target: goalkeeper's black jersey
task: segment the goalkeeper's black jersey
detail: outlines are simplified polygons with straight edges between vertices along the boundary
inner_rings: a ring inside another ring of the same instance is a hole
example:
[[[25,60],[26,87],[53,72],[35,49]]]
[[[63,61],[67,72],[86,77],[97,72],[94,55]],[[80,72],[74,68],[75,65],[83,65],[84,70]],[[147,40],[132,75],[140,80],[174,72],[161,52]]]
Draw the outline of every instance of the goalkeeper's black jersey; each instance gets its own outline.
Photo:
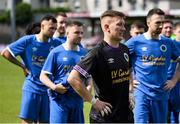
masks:
[[[123,44],[120,44],[119,48],[113,48],[103,41],[103,42],[97,45],[91,50],[88,53],[80,62],[77,66],[76,64],[75,69],[80,72],[80,73],[86,77],[90,76],[91,74],[94,80],[94,84],[96,95],[100,100],[108,102],[113,106],[113,113],[111,114],[117,115],[119,111],[124,112],[122,111],[127,111],[129,104],[128,100],[129,94],[128,96],[129,90],[129,83],[130,69],[129,52],[128,48]]]

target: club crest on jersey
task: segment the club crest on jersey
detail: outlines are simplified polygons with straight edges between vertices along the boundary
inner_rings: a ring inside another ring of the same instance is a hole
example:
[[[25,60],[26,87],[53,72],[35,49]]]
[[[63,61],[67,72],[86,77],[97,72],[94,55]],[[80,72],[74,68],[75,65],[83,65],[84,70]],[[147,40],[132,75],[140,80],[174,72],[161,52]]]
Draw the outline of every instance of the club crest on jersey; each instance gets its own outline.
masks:
[[[124,57],[127,62],[129,61],[129,57],[127,53],[124,53]]]
[[[38,48],[34,47],[32,48],[33,52],[37,51],[37,49]]]
[[[163,52],[166,52],[167,50],[167,46],[163,44],[160,46],[160,50]]]
[[[114,59],[112,58],[110,58],[106,61],[108,61],[108,63],[114,63]]]

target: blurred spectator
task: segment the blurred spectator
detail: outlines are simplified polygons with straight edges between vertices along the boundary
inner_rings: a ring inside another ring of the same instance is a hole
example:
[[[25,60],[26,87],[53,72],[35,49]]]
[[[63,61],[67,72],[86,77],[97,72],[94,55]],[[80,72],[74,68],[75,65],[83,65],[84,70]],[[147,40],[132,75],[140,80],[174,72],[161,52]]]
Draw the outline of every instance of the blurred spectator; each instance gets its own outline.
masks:
[[[136,21],[132,23],[130,28],[130,32],[129,30],[131,37],[133,37],[139,35],[145,32],[145,26],[142,22],[138,21]]]
[[[40,23],[38,22],[34,22],[30,23],[26,26],[25,33],[27,35],[34,34],[38,34],[40,31]]]

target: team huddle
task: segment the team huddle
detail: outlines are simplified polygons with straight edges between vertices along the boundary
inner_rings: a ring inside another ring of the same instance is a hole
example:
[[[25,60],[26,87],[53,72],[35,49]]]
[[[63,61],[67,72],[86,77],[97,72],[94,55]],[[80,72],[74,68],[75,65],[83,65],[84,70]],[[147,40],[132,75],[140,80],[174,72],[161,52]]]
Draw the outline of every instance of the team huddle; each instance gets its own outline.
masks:
[[[28,28],[27,34],[16,41],[7,46],[1,53],[4,58],[23,69],[25,77],[24,84],[22,90],[22,96],[21,107],[19,116],[23,123],[84,123],[83,103],[88,101],[92,105],[89,115],[90,119],[90,123],[174,123],[180,123],[180,58],[180,22],[174,25],[172,21],[166,18],[165,13],[159,8],[149,10],[146,18],[147,28],[147,32],[143,23],[135,23],[131,25],[130,32],[131,38],[123,43],[121,42],[124,38],[125,26],[125,15],[121,12],[113,10],[108,10],[103,13],[100,18],[100,22],[103,34],[103,40],[90,50],[88,50],[81,45],[81,41],[83,37],[84,29],[84,25],[78,21],[67,21],[67,17],[65,13],[59,13],[55,16],[49,15],[44,16],[36,27]],[[170,38],[174,32],[175,39]],[[17,59],[16,56],[20,56],[21,60]],[[91,93],[93,88],[95,93]]]

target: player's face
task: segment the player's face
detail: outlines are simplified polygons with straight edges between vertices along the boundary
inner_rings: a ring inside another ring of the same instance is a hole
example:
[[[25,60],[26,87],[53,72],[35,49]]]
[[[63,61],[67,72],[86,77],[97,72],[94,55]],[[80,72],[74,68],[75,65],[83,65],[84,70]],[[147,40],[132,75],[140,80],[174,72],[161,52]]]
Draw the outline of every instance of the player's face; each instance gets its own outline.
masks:
[[[135,27],[130,30],[130,35],[133,37],[137,36],[145,32],[145,29],[143,28],[139,28]]]
[[[82,39],[84,31],[83,30],[83,26],[78,26],[74,25],[74,26],[68,28],[67,31],[67,36],[69,40],[70,41],[72,41],[70,42],[76,45],[80,44],[80,42]]]
[[[174,31],[175,36],[176,34],[176,40],[180,42],[180,26],[176,27],[176,29]]]
[[[42,28],[41,29],[43,30],[43,34],[47,37],[52,37],[56,30],[57,26],[57,24],[52,22],[52,20],[48,20],[50,21],[44,21],[42,24]]]
[[[55,19],[57,19],[57,31],[61,34],[65,34],[67,21],[67,17],[59,16]]]
[[[112,39],[112,40],[119,41],[123,39],[124,32],[125,30],[125,25],[124,27],[125,23],[125,22],[123,18],[119,17],[113,17],[112,20],[109,25],[109,31],[108,29],[109,34]]]
[[[161,15],[156,14],[152,15],[147,21],[147,24],[149,28],[150,32],[154,33],[155,34],[160,34],[161,32],[164,19],[164,15]]]
[[[165,36],[169,38],[170,38],[173,32],[173,25],[171,23],[167,22],[168,23],[163,23],[162,33],[161,31],[161,33]]]

